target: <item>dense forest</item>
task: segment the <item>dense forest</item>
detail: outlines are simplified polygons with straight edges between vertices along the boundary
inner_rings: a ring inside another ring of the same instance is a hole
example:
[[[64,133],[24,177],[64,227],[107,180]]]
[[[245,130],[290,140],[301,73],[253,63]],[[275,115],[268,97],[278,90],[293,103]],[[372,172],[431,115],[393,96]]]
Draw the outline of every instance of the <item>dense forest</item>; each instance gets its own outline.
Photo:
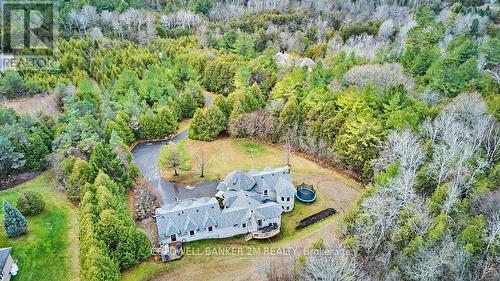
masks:
[[[128,145],[140,139],[164,139],[176,133],[181,120],[192,117],[189,138],[211,142],[221,134],[289,145],[295,150],[343,170],[367,184],[362,196],[347,214],[333,256],[310,256],[303,267],[306,280],[494,280],[500,278],[500,124],[500,47],[498,13],[500,6],[496,1],[471,0],[465,1],[414,0],[410,1],[289,1],[145,0],[117,1],[82,0],[61,2],[61,37],[57,48],[58,69],[45,71],[7,71],[0,77],[0,96],[9,99],[47,93],[55,96],[61,114],[18,115],[14,110],[0,107],[0,181],[28,171],[55,170],[57,184],[80,209],[80,256],[82,280],[119,280],[121,271],[151,256],[151,245],[146,235],[136,227],[127,209],[125,195],[135,184],[141,173],[133,162]],[[206,91],[217,94],[212,107],[204,108]]]

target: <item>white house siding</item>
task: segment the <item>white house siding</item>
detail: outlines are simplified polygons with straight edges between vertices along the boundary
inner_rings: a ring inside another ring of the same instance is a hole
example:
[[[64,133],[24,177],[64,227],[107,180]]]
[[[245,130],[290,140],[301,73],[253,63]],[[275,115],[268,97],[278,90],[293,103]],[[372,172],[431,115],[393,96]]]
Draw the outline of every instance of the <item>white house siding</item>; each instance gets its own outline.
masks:
[[[294,204],[294,195],[285,195],[281,196],[278,196],[276,202],[280,205],[282,206],[284,212],[289,212],[293,210]]]

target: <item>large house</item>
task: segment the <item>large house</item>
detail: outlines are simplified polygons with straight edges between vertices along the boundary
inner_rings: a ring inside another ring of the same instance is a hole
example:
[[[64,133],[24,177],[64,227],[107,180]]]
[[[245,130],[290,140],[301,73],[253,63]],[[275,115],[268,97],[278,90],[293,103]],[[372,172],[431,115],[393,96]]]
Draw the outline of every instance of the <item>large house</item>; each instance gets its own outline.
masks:
[[[11,249],[10,247],[8,248],[1,248],[0,251],[0,270],[1,268],[0,277],[0,281],[8,281],[12,278],[11,277],[16,275],[18,271],[18,268],[11,255]]]
[[[296,190],[291,181],[290,170],[287,166],[278,169],[266,168],[262,171],[252,170],[247,173],[237,170],[230,173],[224,180],[219,183],[215,197],[206,197],[181,200],[168,204],[156,209],[156,220],[160,244],[164,246],[172,243],[193,241],[202,239],[221,238],[273,229],[279,230],[281,223],[281,214],[292,210],[294,206],[294,198]]]

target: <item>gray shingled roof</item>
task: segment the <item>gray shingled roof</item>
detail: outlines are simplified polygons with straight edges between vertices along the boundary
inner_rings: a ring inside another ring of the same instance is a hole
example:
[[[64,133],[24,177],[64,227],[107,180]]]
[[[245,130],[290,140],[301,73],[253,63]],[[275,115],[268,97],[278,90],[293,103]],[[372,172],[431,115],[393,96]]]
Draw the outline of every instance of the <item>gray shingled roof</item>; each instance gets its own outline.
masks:
[[[266,218],[264,219],[271,218],[275,218],[279,217],[282,213],[283,212],[282,207],[278,204],[274,202],[269,202],[262,204],[254,210],[257,218]]]
[[[221,213],[221,217],[219,222],[219,227],[226,227],[236,225],[248,220],[250,217],[250,209],[248,208],[231,208],[227,209],[223,209]]]
[[[217,224],[217,223],[213,217],[209,215],[209,213],[207,212],[204,219],[203,226],[205,228],[209,227],[210,226],[216,226]]]
[[[292,196],[295,192],[289,171],[289,167],[274,169],[268,167],[261,171],[252,170],[247,174],[240,171],[234,171],[227,176],[217,187],[218,190],[224,191],[224,204],[225,208],[221,210],[218,201],[213,197],[206,197],[194,199],[187,199],[164,205],[156,210],[156,217],[159,235],[161,241],[166,240],[171,234],[186,234],[191,230],[196,230],[206,228],[210,226],[222,227],[226,227],[240,224],[250,218],[251,214],[251,210],[255,210],[256,217],[266,219],[279,217],[283,211],[280,205],[275,202],[262,203],[262,192],[265,188],[271,191],[276,191],[279,196]]]
[[[235,202],[238,198],[239,197],[249,197],[257,201],[259,201],[258,203],[260,204],[261,195],[257,193],[242,190],[236,191],[229,190],[224,193],[224,206],[232,206],[234,201]]]
[[[262,171],[252,176],[257,183],[253,190],[261,194],[265,188],[275,188],[279,179],[283,178],[291,183],[291,178],[288,167],[284,167],[282,168],[274,169],[266,168]]]
[[[4,267],[8,257],[11,251],[11,247],[6,247],[8,248],[4,248],[0,249],[0,269],[2,269],[2,271]]]
[[[232,208],[234,207],[239,208],[252,208],[252,209],[260,205],[262,203],[261,202],[251,197],[246,194],[245,195],[241,194],[243,195],[237,196],[235,198],[230,205],[226,206]]]
[[[224,180],[225,185],[226,185],[228,190],[250,190],[255,185],[255,181],[254,179],[243,172],[238,170],[236,170],[227,175],[225,179]]]
[[[227,185],[222,181],[220,182],[218,183],[220,184],[218,184],[216,189],[220,191],[226,191],[227,189]]]
[[[295,195],[296,191],[291,181],[287,180],[287,178],[285,177],[280,177],[276,184],[275,188],[276,190],[277,195],[282,196],[292,197]]]
[[[203,198],[183,200],[176,203],[168,204],[156,210],[157,215],[156,219],[159,233],[162,240],[173,234],[180,234],[189,232],[189,231],[203,228],[206,224],[205,217],[210,217],[217,222],[221,213],[218,202],[215,198],[204,197]]]
[[[218,205],[218,201],[214,200],[201,200],[202,202],[191,200],[195,203],[182,207],[164,208],[158,208],[156,218],[160,240],[164,240],[173,234],[185,234],[192,230],[196,230],[205,228],[209,226],[214,226],[223,227],[235,225],[247,220],[250,216],[250,208],[234,207],[228,208],[221,210]]]

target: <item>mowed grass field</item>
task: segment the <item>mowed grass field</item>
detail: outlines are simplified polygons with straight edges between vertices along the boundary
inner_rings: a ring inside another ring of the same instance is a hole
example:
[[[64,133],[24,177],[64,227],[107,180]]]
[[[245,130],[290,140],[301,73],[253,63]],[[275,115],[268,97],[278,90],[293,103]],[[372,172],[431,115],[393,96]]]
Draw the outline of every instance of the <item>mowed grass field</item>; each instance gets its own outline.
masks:
[[[12,247],[12,255],[19,268],[18,275],[12,280],[35,280],[39,281],[46,280],[78,280],[79,269],[78,264],[78,212],[77,207],[70,203],[62,192],[55,191],[52,187],[52,174],[44,173],[35,179],[7,190],[0,191],[0,202],[7,201],[15,206],[18,197],[25,191],[37,191],[42,194],[46,204],[45,212],[28,218],[28,233],[15,238],[8,238],[2,226],[0,233],[0,247]],[[2,207],[0,213],[3,217]]]

